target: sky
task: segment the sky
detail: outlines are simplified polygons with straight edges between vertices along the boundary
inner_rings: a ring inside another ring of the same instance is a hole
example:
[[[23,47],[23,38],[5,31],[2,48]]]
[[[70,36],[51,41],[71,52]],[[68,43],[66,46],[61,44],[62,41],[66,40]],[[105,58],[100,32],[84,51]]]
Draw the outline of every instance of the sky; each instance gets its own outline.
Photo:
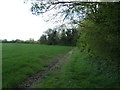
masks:
[[[34,38],[34,40],[38,40],[43,33],[45,31],[49,28],[51,28],[55,26],[55,24],[46,22],[43,19],[43,17],[39,16],[32,15],[31,10],[30,12],[31,5],[29,1],[26,5],[24,2],[24,0],[1,0],[0,3],[0,39],[14,40],[16,39],[25,40],[29,40],[30,38]],[[52,14],[55,11],[51,11]],[[50,18],[47,16],[46,14],[47,17],[44,18]]]
[[[0,3],[0,39],[14,40],[16,39],[25,40],[29,40],[29,38],[34,38],[34,40],[38,40],[43,33],[45,31],[49,28],[51,28],[55,25],[54,24],[45,22],[41,16],[32,15],[31,11],[30,10],[31,4],[29,2],[26,4],[24,4],[24,0],[1,0]]]

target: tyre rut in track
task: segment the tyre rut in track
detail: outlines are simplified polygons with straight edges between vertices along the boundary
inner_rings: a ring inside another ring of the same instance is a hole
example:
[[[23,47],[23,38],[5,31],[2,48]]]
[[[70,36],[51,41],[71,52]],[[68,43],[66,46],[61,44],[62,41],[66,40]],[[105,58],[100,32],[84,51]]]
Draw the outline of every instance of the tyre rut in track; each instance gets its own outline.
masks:
[[[71,54],[72,54],[73,50],[72,50],[70,51],[66,54],[58,57],[54,59],[54,60],[53,64],[49,65],[45,67],[44,68],[44,69],[39,71],[35,74],[29,77],[17,87],[20,88],[30,88],[35,84],[37,84],[35,83],[39,81],[40,84],[40,82],[44,77],[45,72],[52,71],[53,70],[60,69],[62,64],[64,64]]]

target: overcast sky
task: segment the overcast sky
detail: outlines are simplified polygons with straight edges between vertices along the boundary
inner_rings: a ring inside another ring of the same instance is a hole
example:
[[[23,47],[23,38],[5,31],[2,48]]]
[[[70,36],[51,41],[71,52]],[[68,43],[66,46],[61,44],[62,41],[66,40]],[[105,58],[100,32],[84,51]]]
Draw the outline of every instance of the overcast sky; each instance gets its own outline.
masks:
[[[28,40],[30,38],[34,38],[34,40],[38,40],[44,31],[48,29],[48,28],[54,26],[51,24],[43,21],[41,16],[37,16],[33,15],[32,14],[30,11],[30,3],[25,4],[24,5],[23,0],[1,0],[0,3],[0,39],[15,40],[15,39]]]

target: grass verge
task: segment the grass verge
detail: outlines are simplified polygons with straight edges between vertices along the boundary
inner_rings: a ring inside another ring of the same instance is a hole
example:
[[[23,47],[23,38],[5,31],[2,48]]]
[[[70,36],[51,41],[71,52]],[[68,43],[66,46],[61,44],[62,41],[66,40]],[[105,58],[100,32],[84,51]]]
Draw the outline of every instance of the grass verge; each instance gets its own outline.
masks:
[[[32,87],[35,88],[120,88],[119,85],[119,80],[116,75],[116,74],[113,73],[113,77],[109,77],[109,75],[105,72],[107,71],[103,72],[99,72],[97,69],[97,65],[94,63],[90,63],[92,58],[91,57],[90,59],[86,53],[82,53],[78,50],[76,49],[72,55],[68,60],[67,63],[62,66],[62,69],[48,72],[45,77],[47,78],[44,79],[38,84]]]

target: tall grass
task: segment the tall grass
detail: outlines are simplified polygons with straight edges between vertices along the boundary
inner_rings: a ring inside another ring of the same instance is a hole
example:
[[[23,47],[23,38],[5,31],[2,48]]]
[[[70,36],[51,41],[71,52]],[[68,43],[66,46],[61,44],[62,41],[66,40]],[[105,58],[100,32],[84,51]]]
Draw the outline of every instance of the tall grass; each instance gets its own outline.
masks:
[[[100,72],[96,69],[99,69],[97,68],[97,64],[93,63],[92,64],[90,60],[94,58],[87,57],[89,56],[85,53],[81,53],[79,50],[75,50],[75,51],[72,55],[68,60],[66,64],[62,66],[62,69],[61,70],[57,70],[52,72],[46,73],[47,78],[44,80],[39,84],[35,86],[32,87],[39,88],[120,88],[119,83],[118,74],[111,73],[114,75],[111,77],[109,77],[109,73],[108,75],[105,69],[104,71],[106,72]]]

